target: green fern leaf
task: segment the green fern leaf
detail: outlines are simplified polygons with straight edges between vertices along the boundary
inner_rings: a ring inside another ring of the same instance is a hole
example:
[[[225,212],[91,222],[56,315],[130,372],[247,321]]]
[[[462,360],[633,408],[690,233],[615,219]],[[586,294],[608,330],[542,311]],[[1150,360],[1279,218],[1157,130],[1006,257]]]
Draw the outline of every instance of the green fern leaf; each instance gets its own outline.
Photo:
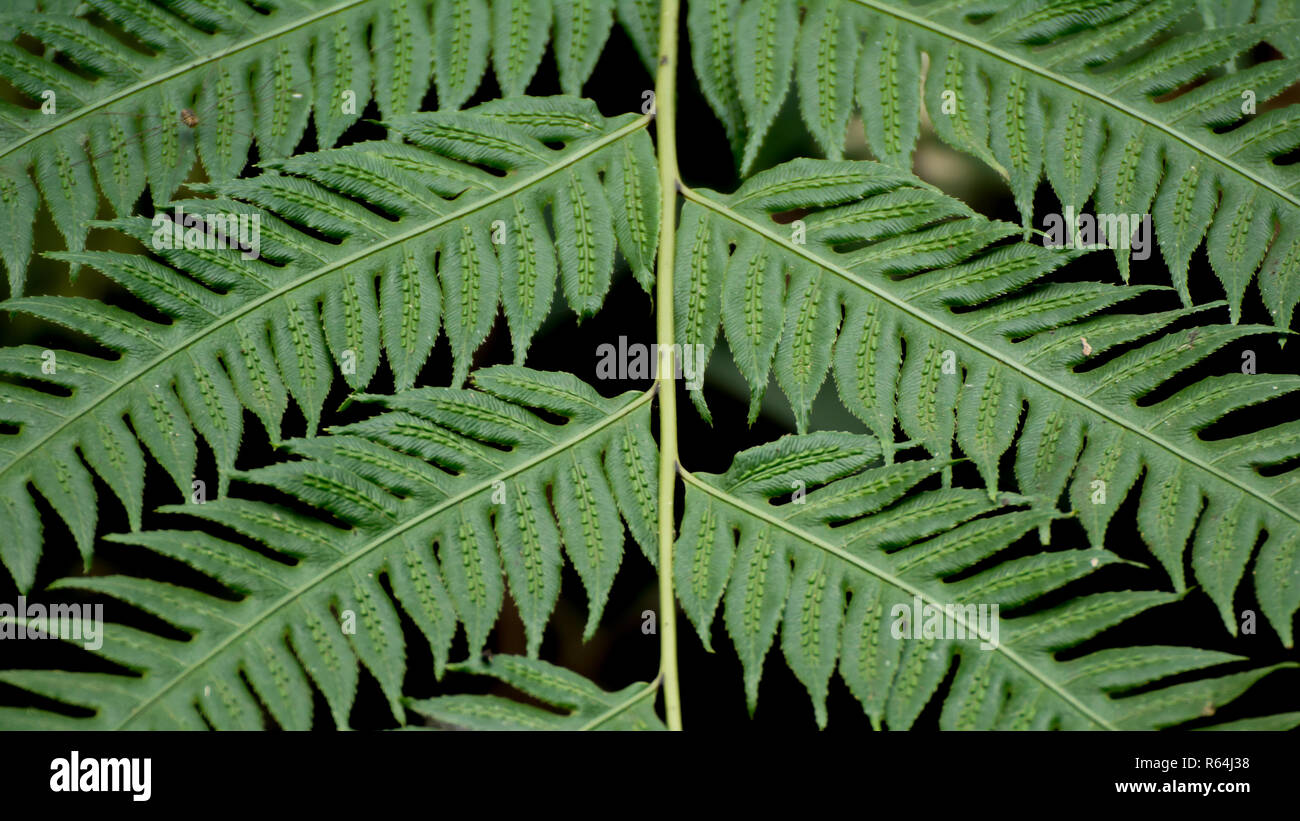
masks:
[[[1288,664],[1151,688],[1174,675],[1243,660],[1238,656],[1183,647],[1103,648],[1063,662],[1055,655],[1176,596],[1150,590],[1081,595],[1028,615],[978,616],[980,605],[1009,612],[1122,560],[1102,549],[1052,551],[994,563],[993,558],[1057,513],[1033,507],[1025,497],[960,488],[923,489],[917,486],[944,466],[938,459],[879,466],[881,449],[875,438],[838,432],[786,437],[739,454],[727,474],[682,474],[686,484],[685,523],[677,544],[679,599],[707,646],[718,603],[724,602],[725,624],[743,664],[745,688],[751,713],[755,708],[763,662],[780,628],[782,654],[811,696],[818,726],[827,725],[826,700],[830,678],[837,670],[876,728],[908,729],[934,697],[941,698],[941,729],[1152,729],[1190,722],[1233,700],[1263,676]],[[917,603],[951,610],[952,635],[932,630],[913,617]],[[773,497],[789,494],[792,481],[808,488],[807,496],[776,504]],[[1291,724],[1293,716],[1252,720],[1270,726]],[[707,521],[712,535],[704,535],[689,524]],[[956,664],[951,684],[940,690]]]
[[[118,216],[130,215],[147,185],[154,203],[166,203],[186,181],[197,158],[212,181],[239,177],[254,146],[262,160],[291,157],[312,120],[317,146],[328,149],[360,118],[372,98],[385,120],[419,110],[432,80],[441,110],[462,107],[476,91],[491,61],[506,96],[521,96],[538,68],[552,26],[550,0],[419,0],[410,4],[379,0],[313,0],[262,10],[241,3],[177,4],[154,0],[103,0],[78,16],[30,12],[0,13],[0,75],[38,107],[0,102],[0,199],[15,235],[2,254],[13,296],[23,293],[32,246],[31,223],[40,202],[46,203],[70,253],[81,251],[101,193]],[[556,52],[566,93],[578,94],[591,74],[613,21],[613,0],[563,5],[556,19]],[[629,28],[639,48],[648,48],[646,23],[658,13],[654,0],[625,0]],[[148,45],[150,53],[128,47],[104,30],[105,23],[119,27]],[[37,52],[13,42],[20,37],[37,43]],[[187,128],[181,111],[188,109],[198,123]]]
[[[820,145],[836,147],[827,149],[829,158],[840,159],[845,138],[844,132],[852,106],[859,45],[854,27],[840,13],[839,0],[819,0],[809,5],[800,32],[797,53],[804,57],[815,55],[816,61],[801,60],[796,63],[796,79],[802,116]]]
[[[706,96],[736,144],[746,174],[788,89],[789,63],[795,60],[802,118],[829,158],[841,157],[854,87],[868,144],[878,160],[910,171],[919,129],[924,78],[924,108],[935,130],[947,143],[986,162],[1007,177],[1028,237],[1036,187],[1044,174],[1064,206],[1079,212],[1093,196],[1098,213],[1153,213],[1155,235],[1183,304],[1191,305],[1187,262],[1203,239],[1228,301],[1232,323],[1238,322],[1244,293],[1254,278],[1275,324],[1287,328],[1300,297],[1300,241],[1292,228],[1300,222],[1300,171],[1277,160],[1300,145],[1300,106],[1293,103],[1267,111],[1258,108],[1293,84],[1299,71],[1300,21],[1280,7],[1218,15],[1203,18],[1194,5],[1167,0],[1104,3],[1075,8],[1048,0],[1024,0],[997,9],[977,0],[916,4],[891,0],[817,0],[799,18],[797,0],[698,0],[688,16],[696,72]],[[1262,43],[1277,44],[1285,56],[1235,71],[1235,60]],[[1128,280],[1128,248],[1115,248],[1121,274]],[[744,108],[744,128],[736,115],[733,88]],[[1193,27],[1168,39],[1166,30]]]
[[[508,96],[522,95],[537,69],[545,52],[553,14],[551,0],[498,0],[492,3],[492,51],[494,72],[503,93]]]
[[[32,585],[43,539],[30,490],[41,493],[71,529],[84,556],[91,552],[97,517],[90,475],[77,453],[113,488],[138,528],[144,470],[143,444],[186,496],[195,477],[196,430],[214,449],[223,491],[242,437],[242,409],[252,410],[276,442],[290,397],[300,407],[313,434],[337,364],[353,391],[367,387],[385,353],[398,389],[411,387],[443,327],[454,357],[453,384],[460,384],[503,303],[519,364],[549,308],[559,274],[571,306],[583,316],[596,310],[610,284],[617,236],[643,284],[649,289],[659,193],[645,117],[604,118],[586,101],[564,97],[499,100],[468,111],[396,116],[389,123],[408,143],[370,142],[267,163],[276,173],[208,186],[219,198],[178,202],[189,214],[237,214],[260,220],[260,257],[233,248],[175,247],[150,255],[92,251],[59,256],[97,269],[171,320],[168,324],[82,297],[32,297],[9,300],[2,306],[83,332],[117,359],[57,351],[53,374],[36,345],[0,349],[0,371],[29,382],[0,384],[0,420],[19,429],[0,436],[0,526],[17,534],[0,545],[0,558],[24,591]],[[142,217],[109,223],[147,246],[155,245],[158,227]],[[387,216],[356,204],[365,200]]]
[[[535,699],[569,712],[563,714],[492,695],[450,695],[421,700],[408,700],[407,707],[442,728],[478,730],[666,730],[653,708],[656,685],[637,683],[613,693],[603,691],[588,680],[572,672],[541,661],[508,655],[494,655],[486,662],[476,661],[448,666],[453,671],[493,677]]]
[[[876,163],[797,160],[753,176],[730,196],[687,190],[676,263],[676,338],[711,350],[722,326],[758,401],[769,380],[767,361],[752,355],[777,339],[775,377],[792,404],[800,430],[806,430],[811,404],[831,370],[844,405],[882,438],[889,459],[895,418],[908,438],[940,460],[951,458],[954,442],[971,458],[994,497],[1002,455],[1013,452],[1016,479],[1038,509],[1054,510],[1065,494],[1095,546],[1102,547],[1109,522],[1125,498],[1137,493],[1141,534],[1180,592],[1187,588],[1182,567],[1189,549],[1196,580],[1212,598],[1230,632],[1238,630],[1233,598],[1261,538],[1253,582],[1264,612],[1287,646],[1292,645],[1292,619],[1300,604],[1295,534],[1300,526],[1294,422],[1210,440],[1198,432],[1236,410],[1291,393],[1300,386],[1296,376],[1232,373],[1210,377],[1154,402],[1145,399],[1179,372],[1234,342],[1271,329],[1212,323],[1205,308],[1122,314],[1116,306],[1152,289],[1088,281],[1050,284],[1040,282],[1076,255],[1002,240],[1018,232],[1015,227],[983,218],[908,174]],[[738,317],[719,322],[722,289],[747,297]],[[769,280],[785,276],[789,283],[782,308],[771,289]],[[772,215],[798,209],[800,222],[781,225]]]
[[[486,0],[439,0],[434,7],[434,76],[440,108],[461,108],[473,94],[486,71],[489,53],[490,30],[489,26],[490,10]],[[411,110],[419,107],[418,102]]]
[[[261,728],[263,706],[282,728],[310,728],[312,682],[324,693],[336,725],[346,727],[361,663],[375,676],[399,722],[405,720],[401,689],[406,663],[398,605],[428,639],[441,676],[458,623],[464,627],[471,656],[480,654],[502,606],[506,585],[525,625],[529,654],[535,657],[558,594],[562,545],[589,591],[589,636],[607,600],[612,575],[621,563],[625,520],[648,556],[653,549],[656,448],[649,434],[651,392],[606,399],[572,376],[499,365],[474,373],[475,390],[428,388],[362,398],[387,410],[317,438],[285,442],[298,459],[236,474],[236,479],[295,497],[311,509],[304,514],[274,503],[234,497],[162,508],[201,520],[207,529],[146,531],[108,537],[185,563],[237,594],[237,601],[145,578],[122,576],[73,577],[50,586],[104,593],[153,615],[189,634],[184,642],[117,624],[107,626],[99,655],[139,675],[8,670],[0,673],[1,681],[96,713],[72,726],[104,728]],[[66,717],[47,712],[3,709],[0,726],[38,728],[67,726]],[[545,670],[522,662],[506,671],[512,676]],[[586,500],[575,495],[573,474],[580,473]],[[209,532],[219,528],[249,540],[248,544]],[[532,408],[558,415],[560,423],[545,422]]]
[[[575,2],[559,2],[554,6],[555,16],[555,46],[561,87],[566,93],[578,94],[582,84],[594,68],[612,28],[615,0],[579,0]]]
[[[700,83],[700,89],[722,123],[734,153],[739,156],[745,145],[745,113],[741,106],[736,75],[733,66],[735,17],[741,0],[697,0],[688,4],[687,20],[690,32],[689,42],[693,64]]]
[[[653,74],[658,64],[660,15],[659,0],[617,0],[617,15],[648,71]]]
[[[742,6],[736,17],[736,84],[745,116],[747,136],[741,170],[747,172],[752,166],[762,141],[781,107],[795,60],[795,40],[789,35],[797,27],[797,11],[795,4],[772,0],[759,0]]]

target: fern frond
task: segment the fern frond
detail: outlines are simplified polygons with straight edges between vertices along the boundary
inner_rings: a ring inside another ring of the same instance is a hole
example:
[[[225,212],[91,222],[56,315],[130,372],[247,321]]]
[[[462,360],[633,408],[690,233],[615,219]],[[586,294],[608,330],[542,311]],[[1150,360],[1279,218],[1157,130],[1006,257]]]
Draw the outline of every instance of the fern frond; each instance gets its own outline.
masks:
[[[493,677],[537,700],[568,711],[563,714],[492,695],[451,695],[405,702],[409,709],[445,729],[578,731],[585,730],[667,730],[654,711],[655,684],[637,683],[613,693],[604,691],[588,680],[568,670],[538,660],[508,655],[494,655],[487,662],[475,661],[450,665],[449,670]]]
[[[1108,524],[1124,500],[1136,493],[1141,534],[1180,592],[1186,589],[1183,561],[1190,540],[1192,569],[1234,636],[1238,627],[1232,599],[1257,543],[1265,537],[1254,566],[1255,589],[1264,612],[1287,646],[1292,644],[1292,617],[1300,606],[1300,436],[1295,422],[1209,439],[1199,433],[1232,412],[1296,391],[1300,378],[1288,375],[1231,373],[1213,376],[1154,400],[1150,397],[1186,369],[1233,342],[1275,329],[1212,323],[1206,313],[1215,306],[1123,314],[1115,306],[1151,289],[1088,281],[1045,284],[1042,280],[1076,255],[1026,243],[994,244],[1019,232],[1014,226],[986,219],[904,172],[871,162],[797,160],[753,176],[730,196],[690,190],[680,218],[675,305],[678,341],[712,350],[720,325],[752,390],[751,418],[771,372],[791,402],[800,431],[807,427],[811,404],[832,368],[842,403],[885,442],[891,442],[896,418],[906,436],[942,460],[951,456],[954,442],[971,458],[992,496],[998,491],[999,461],[1011,449],[1017,482],[1040,509],[1053,510],[1065,492],[1094,546],[1103,546]],[[772,215],[793,210],[804,215],[798,223],[779,224]],[[692,394],[707,415],[702,395]]]
[[[113,596],[190,635],[183,642],[116,623],[105,626],[99,655],[136,675],[11,670],[0,672],[0,681],[95,713],[75,726],[102,728],[261,728],[263,708],[283,728],[311,727],[312,683],[325,695],[336,725],[346,727],[361,663],[375,676],[400,723],[405,656],[398,605],[428,639],[440,676],[459,623],[464,626],[471,657],[480,654],[502,606],[506,581],[525,627],[529,653],[535,656],[559,590],[562,545],[589,596],[588,637],[597,624],[623,553],[624,521],[647,555],[652,556],[657,452],[650,434],[650,392],[606,399],[572,376],[501,365],[475,372],[474,389],[424,388],[369,398],[387,411],[317,438],[288,441],[285,447],[301,459],[238,473],[239,480],[292,496],[310,508],[302,513],[272,502],[233,497],[161,509],[203,520],[203,529],[147,531],[108,537],[188,564],[238,596],[233,599],[145,578],[124,576],[70,577],[49,589],[77,589]],[[66,726],[66,718],[43,711],[0,710],[0,724],[27,727]],[[562,417],[558,424],[542,420],[534,408]]]
[[[817,723],[825,727],[827,688],[836,669],[876,728],[909,729],[957,665],[952,682],[942,694],[942,729],[1153,729],[1181,724],[1214,713],[1265,675],[1288,664],[1150,688],[1176,675],[1243,660],[1233,655],[1184,647],[1145,646],[1100,649],[1062,662],[1055,655],[1178,595],[1151,591],[1108,592],[1075,597],[1044,610],[1020,611],[1052,592],[1122,559],[1103,549],[1050,551],[994,563],[995,556],[1058,513],[1030,506],[1023,497],[962,488],[920,489],[917,485],[943,468],[945,460],[907,461],[881,467],[875,438],[836,432],[786,437],[739,454],[725,475],[682,473],[686,486],[683,525],[677,547],[679,598],[706,645],[718,605],[744,667],[745,690],[753,712],[764,659],[780,628],[782,655],[812,696]],[[917,601],[953,614],[952,631],[931,631],[911,617]],[[978,606],[998,606],[996,636],[986,615],[975,621]],[[808,489],[806,497],[775,504],[796,485]],[[1290,722],[1284,715],[1263,721]]]
[[[1300,147],[1300,104],[1265,106],[1300,78],[1300,23],[1288,11],[1263,9],[1251,23],[1249,4],[1206,25],[1196,4],[1164,0],[1077,4],[1032,0],[992,6],[982,0],[915,4],[898,0],[813,0],[800,18],[798,0],[692,0],[689,19],[695,68],[704,92],[738,148],[744,173],[753,166],[759,147],[794,78],[803,120],[830,159],[840,159],[853,102],[860,107],[868,145],[880,161],[910,170],[923,110],[941,138],[1007,175],[1028,237],[1036,187],[1044,173],[1063,205],[1078,212],[1092,198],[1099,213],[1153,214],[1156,237],[1183,304],[1192,304],[1187,277],[1189,259],[1203,238],[1236,324],[1247,285],[1255,278],[1275,324],[1288,328],[1300,291],[1300,168],[1276,160]],[[1262,43],[1277,45],[1285,56],[1236,70],[1235,61]],[[1128,250],[1116,248],[1117,261],[1127,282]],[[1165,36],[1178,25],[1195,29]]]
[[[196,429],[215,452],[222,491],[239,449],[244,408],[254,412],[276,443],[290,396],[301,409],[313,434],[338,362],[348,386],[361,391],[375,375],[384,351],[399,390],[412,385],[443,326],[454,357],[453,384],[459,385],[503,304],[518,364],[523,362],[531,338],[548,312],[558,275],[570,305],[582,316],[597,310],[610,284],[617,245],[648,290],[657,235],[658,186],[645,117],[602,117],[590,102],[562,97],[494,101],[465,112],[437,112],[393,118],[388,124],[408,142],[369,142],[268,163],[279,172],[209,186],[220,198],[179,202],[191,215],[238,213],[260,219],[260,257],[249,260],[240,248],[173,247],[146,254],[91,252],[59,255],[97,269],[169,319],[165,322],[82,297],[32,297],[9,300],[0,307],[33,315],[85,334],[117,358],[56,351],[53,363],[37,345],[0,349],[0,372],[24,381],[0,383],[0,420],[19,429],[0,435],[0,509],[0,558],[23,590],[31,586],[43,544],[31,490],[38,491],[69,526],[83,555],[90,557],[98,515],[91,470],[119,495],[134,529],[139,526],[144,470],[143,444],[186,496],[195,477]],[[109,223],[150,247],[157,228],[143,217]]]
[[[614,0],[574,4],[537,0],[421,0],[405,4],[381,0],[312,0],[265,7],[241,0],[216,4],[174,3],[161,0],[96,0],[79,16],[29,12],[0,14],[0,75],[25,95],[27,105],[0,101],[0,207],[13,234],[2,253],[13,296],[23,293],[32,244],[32,222],[41,202],[47,206],[71,253],[83,250],[88,222],[96,216],[101,192],[117,215],[127,216],[148,184],[154,203],[168,202],[187,179],[197,157],[211,180],[238,177],[253,147],[262,160],[291,156],[312,120],[317,147],[331,148],[373,100],[384,119],[418,111],[432,81],[440,110],[460,108],[478,89],[490,57],[504,95],[523,95],[546,49],[554,17],[556,57],[564,93],[579,95],[612,28]],[[646,34],[647,1],[623,0],[632,18],[627,27],[644,56],[652,54]],[[192,133],[181,120],[186,107],[197,114]]]
[[[1288,731],[1300,726],[1300,712],[1290,712],[1264,717],[1238,720],[1197,728],[1206,731]]]

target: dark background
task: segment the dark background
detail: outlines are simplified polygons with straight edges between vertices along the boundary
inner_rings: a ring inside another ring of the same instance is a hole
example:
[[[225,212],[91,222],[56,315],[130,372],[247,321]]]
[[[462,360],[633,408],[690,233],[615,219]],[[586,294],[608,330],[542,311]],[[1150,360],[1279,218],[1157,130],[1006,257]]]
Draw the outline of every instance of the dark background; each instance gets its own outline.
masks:
[[[590,677],[609,690],[656,676],[660,638],[642,633],[642,611],[657,609],[657,577],[630,539],[601,626],[590,642],[581,642],[587,600],[581,582],[566,563],[561,596],[542,647],[541,657]],[[739,663],[718,617],[712,640],[716,653],[705,653],[690,621],[679,613],[679,655],[685,726],[695,730],[815,728],[809,697],[784,663],[777,638],[767,659],[757,712],[747,716]],[[654,342],[653,299],[632,279],[620,257],[613,287],[600,314],[579,323],[557,292],[552,315],[530,348],[528,366],[574,373],[607,395],[651,387],[647,381],[597,381],[595,348],[624,334],[631,342]],[[746,425],[747,389],[721,340],[711,362],[706,390],[714,425],[701,421],[683,390],[678,396],[681,463],[695,472],[722,472],[736,452],[794,431],[789,405],[773,380],[756,424]],[[1174,604],[1152,610],[1063,655],[1068,658],[1102,647],[1132,644],[1184,644],[1240,654],[1256,667],[1300,656],[1284,649],[1260,614],[1256,635],[1229,636],[1207,597],[1197,592]],[[693,187],[730,192],[740,181],[722,129],[696,88],[683,27],[679,84],[678,154],[683,181]],[[917,173],[991,217],[1019,222],[1008,187],[992,170],[948,148],[924,130],[915,165]],[[1110,566],[1031,606],[1036,610],[1088,592],[1119,589],[1170,589],[1169,579],[1137,536],[1134,491],[1110,526],[1110,550],[1149,567]],[[640,110],[643,94],[654,82],[618,24],[585,91],[607,115]],[[55,599],[39,590],[57,578],[81,572],[80,558],[66,528],[38,495],[46,536],[34,601],[103,601],[107,619],[182,636],[156,619],[102,598],[67,594]],[[1202,376],[1239,369],[1244,349],[1256,351],[1259,372],[1297,372],[1293,347],[1282,348],[1272,334],[1240,341],[1176,378],[1145,401],[1157,401]],[[219,593],[221,589],[188,567],[124,546],[101,542],[89,573],[147,575]],[[73,283],[63,263],[40,259],[29,273],[29,292],[89,295],[151,313],[98,273],[84,269]],[[488,682],[452,674],[437,683],[426,641],[406,621],[407,695],[493,690]],[[0,666],[108,670],[112,667],[59,642],[6,642],[0,650]],[[755,166],[762,169],[796,156],[822,156],[799,120],[793,88]],[[1300,709],[1294,670],[1267,677],[1214,721]],[[7,344],[29,343],[94,352],[85,339],[16,315],[1,314],[0,339]],[[188,522],[149,511],[179,499],[171,479],[150,459],[143,527],[188,527]],[[364,669],[351,726],[361,729],[396,726],[377,685]],[[1283,401],[1225,419],[1205,434],[1209,437],[1235,435],[1295,417]],[[859,705],[837,675],[831,679],[829,706],[831,732],[870,729]],[[865,432],[865,428],[841,407],[829,378],[814,408],[811,429]],[[1111,253],[1088,254],[1052,276],[1060,280],[1121,281]],[[245,439],[237,467],[256,467],[284,458],[271,448],[259,422],[246,413]],[[488,645],[493,652],[523,653],[525,634],[509,599]],[[1224,297],[1202,248],[1193,256],[1190,280],[1197,304]],[[510,339],[503,316],[475,358],[475,367],[511,362]],[[99,479],[100,535],[128,530],[124,510]],[[446,340],[440,338],[418,384],[446,384],[451,362]],[[1053,523],[1051,549],[1086,547],[1088,539],[1075,521],[1066,518]],[[1132,282],[1169,285],[1169,274],[1155,249],[1148,262],[1133,262]],[[549,52],[528,92],[539,95],[560,93],[555,66]],[[37,216],[37,251],[62,249],[62,242],[44,207]],[[1126,302],[1123,312],[1177,307],[1172,290]],[[321,426],[351,421],[362,411],[333,412],[347,393],[337,380]],[[1247,292],[1242,323],[1269,322],[1254,284]],[[0,684],[0,704],[57,706]],[[1259,612],[1249,569],[1237,593],[1236,609]],[[849,128],[849,158],[870,158],[858,122]],[[1035,218],[1060,207],[1045,181],[1039,187]],[[1042,550],[1033,535],[997,557],[1001,560]],[[360,124],[345,135],[342,144],[383,135],[373,126]],[[291,402],[283,432],[288,437],[302,433],[303,419]],[[491,70],[470,105],[499,95]],[[109,248],[122,241],[106,231],[94,231],[87,247]],[[941,698],[935,698],[916,725],[935,729]],[[17,592],[7,574],[0,573],[0,601],[15,601]],[[199,476],[216,476],[210,453],[200,444]],[[958,466],[956,483],[982,486],[972,467]],[[392,390],[386,363],[370,388],[376,392]],[[328,710],[317,695],[317,726],[329,726]],[[463,634],[452,648],[452,659],[462,658],[466,651]],[[1001,486],[1016,486],[1007,457]],[[314,150],[310,129],[299,150]],[[146,191],[138,213],[151,213]],[[424,108],[437,107],[432,89]],[[365,118],[379,118],[372,102]],[[236,481],[232,493],[249,492]],[[100,217],[112,216],[103,202]],[[1214,319],[1228,321],[1225,308]]]

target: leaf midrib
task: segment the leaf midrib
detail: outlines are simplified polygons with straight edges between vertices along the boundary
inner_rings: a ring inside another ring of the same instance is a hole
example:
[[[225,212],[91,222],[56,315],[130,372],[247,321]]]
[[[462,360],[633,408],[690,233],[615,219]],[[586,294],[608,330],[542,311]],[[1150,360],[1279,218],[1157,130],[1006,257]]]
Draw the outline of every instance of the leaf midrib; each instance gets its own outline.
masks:
[[[549,177],[561,172],[607,146],[644,127],[653,115],[646,114],[588,144],[532,175],[524,177],[510,186],[431,221],[382,241],[367,246],[337,261],[324,265],[221,316],[218,321],[211,324],[155,357],[78,411],[64,418],[62,422],[15,456],[8,465],[0,469],[0,477],[4,477],[30,456],[72,425],[81,421],[121,392],[132,388],[147,374],[173,357],[188,352],[210,335],[225,328],[268,303],[310,284],[334,271],[450,223],[509,198]]]
[[[921,588],[912,585],[900,578],[790,523],[705,482],[679,466],[679,471],[686,483],[696,486],[713,497],[739,510],[789,534],[875,577],[884,583],[891,585],[932,605],[943,606],[940,602]],[[999,642],[994,651],[1002,654],[1006,659],[1020,668],[1091,721],[1105,729],[1113,730],[1117,728],[1081,701],[1056,681],[1042,672],[1005,642]],[[953,616],[973,633],[975,627],[966,623],[963,614]]]
[[[298,602],[306,592],[349,568],[355,563],[421,524],[440,515],[492,487],[499,481],[505,481],[589,440],[598,433],[620,421],[654,397],[658,387],[658,382],[651,389],[574,436],[570,437],[514,466],[481,481],[372,539],[355,551],[343,556],[307,582],[287,593],[251,621],[244,624],[227,636],[212,649],[172,678],[145,701],[138,705],[114,729],[123,729],[187,678],[201,669],[231,645],[242,639],[281,610]]]
[[[808,251],[805,246],[795,244],[727,207],[685,186],[680,187],[686,198],[743,227],[757,233],[791,253],[801,257],[885,302],[892,307],[946,335],[950,336],[979,353],[1018,372],[1021,376],[1079,405],[1112,423],[1163,449],[1179,460],[1194,465],[1214,477],[1257,499],[1292,520],[1300,523],[1300,512],[1292,511],[1264,493],[1192,454],[1185,452],[1154,433],[1129,422],[1119,415],[1049,378],[956,328],[948,326],[939,319],[859,277],[853,273]]]
[[[628,711],[646,697],[657,692],[661,676],[646,684],[622,701],[608,702],[601,703],[611,705],[604,711],[576,729],[580,731],[593,731]]]
[[[1274,183],[1163,122],[1103,92],[1025,59],[975,37],[919,15],[889,6],[877,0],[850,0],[856,4],[982,52],[1026,72],[1090,98],[1162,132],[1286,201],[1296,208],[1300,208],[1300,195],[1290,193],[1278,183]]]
[[[266,33],[243,40],[238,40],[230,47],[182,63],[165,72],[151,75],[108,96],[80,107],[66,117],[43,128],[38,129],[0,151],[0,161],[19,150],[29,143],[49,136],[89,115],[98,113],[113,104],[192,71],[199,72],[207,66],[270,41],[334,15],[374,1],[370,0],[346,0],[346,1],[270,30]]]

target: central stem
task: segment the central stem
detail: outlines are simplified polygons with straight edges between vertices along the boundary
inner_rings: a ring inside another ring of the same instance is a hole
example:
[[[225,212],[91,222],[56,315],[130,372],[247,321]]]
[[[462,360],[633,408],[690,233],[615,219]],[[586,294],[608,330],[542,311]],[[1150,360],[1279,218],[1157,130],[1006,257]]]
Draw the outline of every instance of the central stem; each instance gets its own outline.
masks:
[[[670,730],[682,729],[676,641],[676,606],[673,586],[674,498],[678,455],[677,436],[674,327],[674,279],[676,204],[678,177],[675,129],[675,91],[679,0],[661,0],[659,57],[655,85],[656,132],[661,203],[656,292],[658,361],[660,447],[658,501],[658,549],[661,674],[663,683],[666,720]]]

